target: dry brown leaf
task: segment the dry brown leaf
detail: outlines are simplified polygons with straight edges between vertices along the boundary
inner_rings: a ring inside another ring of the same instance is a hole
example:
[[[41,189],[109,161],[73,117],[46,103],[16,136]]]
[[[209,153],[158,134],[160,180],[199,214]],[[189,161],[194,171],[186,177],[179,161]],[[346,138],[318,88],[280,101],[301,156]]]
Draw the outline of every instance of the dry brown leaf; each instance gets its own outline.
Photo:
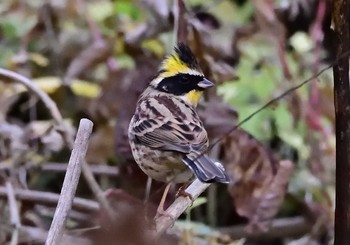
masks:
[[[259,202],[263,194],[270,184],[277,171],[276,161],[269,155],[264,147],[255,139],[250,135],[240,129],[238,129],[228,137],[225,140],[222,144],[224,151],[224,161],[227,170],[233,177],[235,183],[229,187],[229,191],[234,200],[236,210],[241,216],[245,216],[249,219],[253,216],[257,209]]]
[[[291,177],[294,167],[292,162],[288,160],[284,160],[279,162],[279,167],[277,172],[272,181],[268,187],[263,194],[260,200],[259,199],[259,204],[254,214],[250,217],[249,224],[247,230],[251,232],[257,231],[261,231],[266,232],[269,228],[274,217],[277,213],[281,204],[282,204],[287,188],[288,183]]]
[[[199,111],[212,143],[223,137],[225,138],[220,142],[221,151],[220,156],[228,172],[232,177],[234,181],[229,187],[229,191],[234,200],[234,204],[238,214],[248,218],[249,222],[247,228],[251,231],[266,231],[269,227],[270,223],[278,211],[283,199],[293,166],[290,162],[286,161],[278,162],[264,145],[248,133],[239,128],[228,134],[228,133],[237,123],[238,113],[217,97],[206,103],[205,107],[200,106]]]
[[[233,198],[237,213],[242,216],[247,217],[249,221],[247,229],[252,232],[264,232],[268,230],[272,220],[277,213],[283,200],[293,167],[292,163],[288,161],[281,161],[279,164],[276,160],[262,144],[244,131],[239,129],[227,138],[223,144],[224,150],[224,161],[227,171],[233,176],[234,182],[229,188],[230,193]]]

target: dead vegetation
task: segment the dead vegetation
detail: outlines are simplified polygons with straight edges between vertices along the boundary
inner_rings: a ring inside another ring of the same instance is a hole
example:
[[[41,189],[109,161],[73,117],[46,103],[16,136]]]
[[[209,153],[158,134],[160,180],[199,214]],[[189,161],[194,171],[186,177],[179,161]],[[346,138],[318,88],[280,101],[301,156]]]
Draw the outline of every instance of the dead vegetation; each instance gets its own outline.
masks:
[[[0,89],[0,244],[128,244],[156,244],[185,244],[329,244],[333,238],[333,217],[335,182],[334,112],[331,73],[327,70],[334,58],[330,41],[330,0],[286,1],[184,1],[180,0],[154,1],[149,0],[131,1],[33,1],[3,0],[0,6]],[[221,161],[236,181],[229,185],[204,185],[196,182],[190,188],[194,196],[201,195],[185,213],[180,215],[191,204],[187,198],[180,198],[174,202],[176,187],[171,190],[167,205],[180,217],[174,225],[164,216],[154,223],[155,206],[159,201],[164,185],[160,183],[153,184],[149,203],[143,203],[147,179],[133,161],[127,138],[127,128],[139,95],[156,71],[163,56],[171,51],[176,41],[186,42],[193,50],[206,76],[217,83],[217,87],[208,92],[198,109],[210,137],[212,157]],[[74,139],[79,142],[79,121],[87,117],[95,125],[81,143],[74,146]],[[84,149],[74,163],[68,159],[80,149],[82,142],[89,145],[85,156]],[[79,170],[68,179],[70,166],[81,167],[82,178]],[[57,203],[72,204],[63,212],[56,208]],[[70,194],[60,196],[61,189],[72,187]],[[248,116],[259,110],[253,118]]]

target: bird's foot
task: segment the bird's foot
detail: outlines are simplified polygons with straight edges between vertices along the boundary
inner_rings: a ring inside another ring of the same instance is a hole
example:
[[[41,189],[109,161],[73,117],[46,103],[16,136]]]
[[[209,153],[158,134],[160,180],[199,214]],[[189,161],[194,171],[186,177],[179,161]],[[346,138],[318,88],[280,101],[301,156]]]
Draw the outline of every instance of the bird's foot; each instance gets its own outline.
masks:
[[[188,197],[189,198],[191,202],[191,206],[193,205],[194,199],[193,197],[190,193],[186,192],[187,185],[182,185],[184,186],[181,186],[178,190],[176,194],[176,198],[180,196],[184,197]]]

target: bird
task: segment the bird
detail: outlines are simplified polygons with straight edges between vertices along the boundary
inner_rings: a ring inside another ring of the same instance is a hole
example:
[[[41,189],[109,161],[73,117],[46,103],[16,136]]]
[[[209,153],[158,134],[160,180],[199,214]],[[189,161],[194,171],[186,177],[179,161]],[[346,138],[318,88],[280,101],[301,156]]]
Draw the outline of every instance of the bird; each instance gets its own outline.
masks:
[[[157,73],[140,96],[136,105],[136,109],[128,127],[128,136],[132,154],[136,162],[143,172],[152,179],[167,183],[166,187],[157,211],[160,215],[164,213],[164,202],[171,183],[188,183],[194,176],[204,183],[230,183],[230,178],[221,164],[210,159],[206,154],[209,144],[208,136],[203,124],[196,111],[197,106],[204,91],[215,85],[205,77],[197,60],[188,46],[183,43],[178,43],[173,53],[165,57]]]

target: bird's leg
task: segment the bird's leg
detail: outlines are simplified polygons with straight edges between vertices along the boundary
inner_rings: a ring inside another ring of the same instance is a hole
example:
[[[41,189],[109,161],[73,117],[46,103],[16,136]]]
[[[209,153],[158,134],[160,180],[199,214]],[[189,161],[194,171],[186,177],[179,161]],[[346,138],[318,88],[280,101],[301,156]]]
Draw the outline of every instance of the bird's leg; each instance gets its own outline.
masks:
[[[190,193],[186,192],[186,188],[188,187],[190,182],[186,182],[188,183],[184,183],[178,190],[176,194],[176,198],[180,196],[187,197],[191,200],[191,206],[193,205],[194,199]]]
[[[145,191],[144,207],[145,216],[147,223],[149,223],[148,216],[148,206],[149,202],[150,194],[152,183],[152,178],[148,177]]]
[[[145,190],[145,196],[144,203],[147,204],[149,202],[150,194],[152,183],[152,178],[148,177],[147,180],[147,182]]]
[[[163,193],[161,200],[157,209],[157,214],[155,218],[156,218],[162,215],[165,216],[167,216],[173,219],[175,218],[173,217],[168,213],[164,210],[164,204],[171,185],[171,182],[167,184]]]

